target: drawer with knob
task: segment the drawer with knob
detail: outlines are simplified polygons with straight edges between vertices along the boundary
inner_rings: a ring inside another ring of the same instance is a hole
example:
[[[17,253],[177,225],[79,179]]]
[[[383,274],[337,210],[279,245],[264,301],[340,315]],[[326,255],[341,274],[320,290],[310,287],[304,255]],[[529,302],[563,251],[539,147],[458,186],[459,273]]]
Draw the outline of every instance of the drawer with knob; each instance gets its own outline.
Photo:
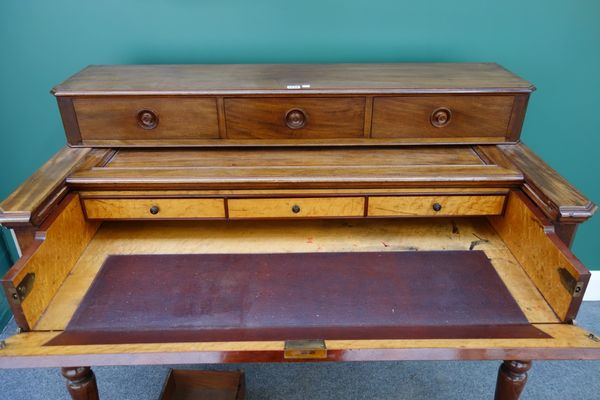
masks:
[[[497,138],[500,142],[510,133],[509,128],[515,96],[505,95],[492,96],[462,95],[447,96],[407,96],[375,97],[373,104],[372,127],[371,137],[376,138],[460,138],[478,137]]]
[[[375,196],[369,197],[367,215],[375,217],[394,216],[470,216],[501,215],[503,210],[505,201],[505,195],[451,195],[449,196]]]
[[[287,98],[225,98],[224,103],[226,122],[226,134],[229,139],[323,139],[348,138],[360,138],[364,136],[364,125],[365,97],[325,98],[285,97]]]
[[[84,210],[88,219],[110,220],[111,219],[200,219],[225,218],[225,208],[223,199],[215,198],[183,198],[179,199],[159,198],[122,198],[118,199],[108,198],[88,198],[82,200]]]
[[[141,97],[100,98],[80,98],[74,99],[73,106],[77,116],[77,121],[83,141],[124,140],[132,140],[137,142],[146,140],[175,139],[185,140],[218,138],[219,134],[216,99],[212,98],[198,98],[188,97],[180,98],[158,97]]]
[[[320,197],[315,198],[264,198],[228,199],[228,213],[230,219],[249,218],[299,218],[322,217],[364,217],[365,197],[332,197],[328,198]]]

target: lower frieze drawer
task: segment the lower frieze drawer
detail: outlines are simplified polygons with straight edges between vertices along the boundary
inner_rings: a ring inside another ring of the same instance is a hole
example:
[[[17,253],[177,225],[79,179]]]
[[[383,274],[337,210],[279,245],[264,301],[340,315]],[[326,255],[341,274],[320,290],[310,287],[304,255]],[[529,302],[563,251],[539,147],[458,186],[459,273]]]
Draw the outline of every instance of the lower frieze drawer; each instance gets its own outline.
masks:
[[[306,217],[359,217],[364,216],[365,201],[364,197],[333,197],[329,198],[265,198],[243,199],[228,199],[228,210],[229,218],[233,219],[238,218],[282,218],[295,217],[299,218]]]
[[[375,196],[369,198],[368,207],[368,216],[466,216],[499,215],[502,213],[505,201],[505,195],[495,195],[475,196],[457,195],[455,196]]]
[[[88,219],[183,219],[206,218],[225,218],[225,208],[223,199],[215,198],[195,198],[179,199],[157,198],[137,198],[131,199],[83,199],[83,206]]]

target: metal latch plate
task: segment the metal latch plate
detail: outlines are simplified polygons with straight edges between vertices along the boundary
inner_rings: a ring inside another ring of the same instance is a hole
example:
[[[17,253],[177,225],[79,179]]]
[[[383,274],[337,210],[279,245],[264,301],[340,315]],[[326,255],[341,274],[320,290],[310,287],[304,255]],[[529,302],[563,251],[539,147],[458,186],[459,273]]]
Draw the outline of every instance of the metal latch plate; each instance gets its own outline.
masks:
[[[567,269],[563,267],[559,267],[558,270],[561,282],[565,288],[574,298],[581,297],[585,284],[583,281],[578,281]]]
[[[21,282],[19,283],[15,289],[11,289],[10,292],[13,302],[19,304],[26,298],[33,288],[33,286],[35,279],[35,273],[27,273]]]
[[[285,342],[284,353],[284,359],[322,359],[327,358],[327,350],[324,340],[290,340]]]

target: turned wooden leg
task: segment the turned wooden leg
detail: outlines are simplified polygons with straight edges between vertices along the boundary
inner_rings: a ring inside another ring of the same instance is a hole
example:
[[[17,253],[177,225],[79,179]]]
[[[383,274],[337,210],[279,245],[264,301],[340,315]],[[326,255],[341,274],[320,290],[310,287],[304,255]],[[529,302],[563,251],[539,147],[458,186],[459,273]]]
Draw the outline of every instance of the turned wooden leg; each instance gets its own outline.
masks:
[[[499,368],[495,396],[495,400],[518,400],[525,386],[528,377],[527,372],[531,367],[531,361],[504,361]]]
[[[73,400],[98,400],[99,398],[95,376],[90,367],[65,367],[60,369],[62,374],[67,380],[67,388]]]

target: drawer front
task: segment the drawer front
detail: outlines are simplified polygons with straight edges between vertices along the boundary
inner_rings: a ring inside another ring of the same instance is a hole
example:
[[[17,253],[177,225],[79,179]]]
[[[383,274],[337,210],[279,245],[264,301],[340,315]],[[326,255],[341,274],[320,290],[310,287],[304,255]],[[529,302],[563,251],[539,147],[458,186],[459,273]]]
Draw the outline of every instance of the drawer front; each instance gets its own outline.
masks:
[[[378,97],[374,99],[371,136],[375,138],[427,138],[496,137],[500,140],[504,141],[508,131],[515,96],[457,96],[434,96],[416,97],[412,96],[394,97]]]
[[[365,99],[361,97],[354,98],[254,98],[224,99],[226,120],[227,137],[231,139],[255,139],[304,138],[308,139],[357,138],[364,137],[364,121]]]
[[[264,199],[228,199],[228,212],[230,218],[291,218],[314,217],[358,217],[364,215],[364,197],[339,197],[337,198],[286,198]]]
[[[73,101],[82,140],[146,140],[169,139],[197,139],[218,138],[219,134],[216,102],[214,98],[202,98],[136,97],[131,98],[78,98]]]
[[[90,219],[181,219],[204,218],[224,218],[225,214],[224,199],[159,199],[145,198],[143,199],[84,199],[83,204],[87,218]]]
[[[491,195],[487,196],[392,196],[370,197],[368,204],[368,216],[455,216],[496,215],[500,215],[503,210],[505,200],[505,196],[501,195]]]

